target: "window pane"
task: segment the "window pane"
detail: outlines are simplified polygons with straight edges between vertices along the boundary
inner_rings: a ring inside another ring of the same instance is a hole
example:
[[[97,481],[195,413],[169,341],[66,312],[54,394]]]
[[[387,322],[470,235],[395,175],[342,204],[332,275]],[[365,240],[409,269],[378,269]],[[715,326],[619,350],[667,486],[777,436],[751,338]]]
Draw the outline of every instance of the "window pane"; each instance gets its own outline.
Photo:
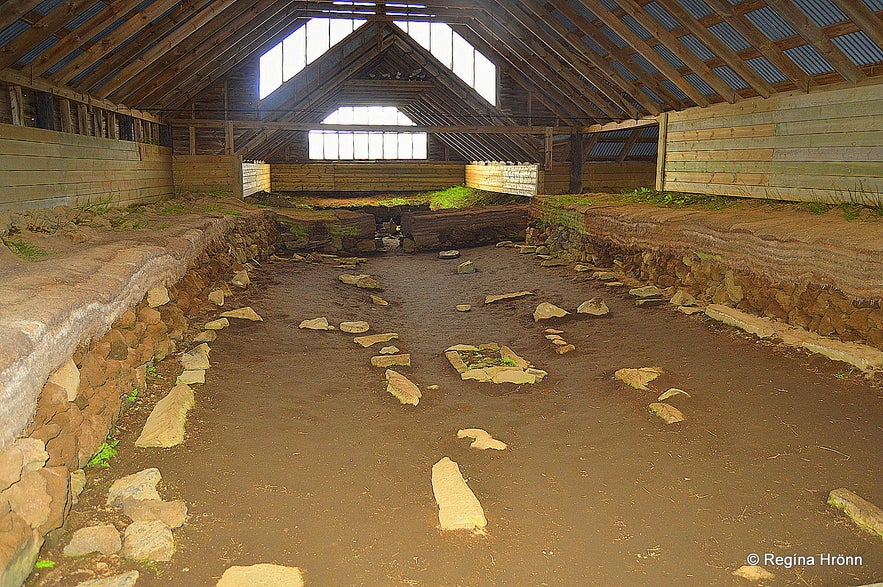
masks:
[[[476,82],[475,87],[476,91],[490,103],[496,105],[496,66],[480,53],[475,52],[475,72]]]
[[[354,159],[369,159],[368,133],[354,133]]]
[[[475,88],[474,62],[475,50],[468,42],[459,35],[454,32],[453,39],[453,69],[454,73],[470,86]]]
[[[414,135],[413,148],[413,158],[418,159],[427,159],[427,133],[417,133]]]
[[[430,27],[431,31],[431,38],[430,36],[432,54],[448,68],[452,68],[452,37],[453,31],[449,26],[443,23],[431,23]]]
[[[336,132],[326,132],[324,135],[324,159],[338,159],[338,137]]]
[[[324,152],[323,148],[324,144],[324,139],[322,131],[310,131],[308,136],[309,144],[309,157],[312,159],[320,159],[324,158]]]
[[[398,133],[398,157],[402,159],[408,159],[412,158],[413,152],[413,133]]]
[[[383,133],[383,139],[384,159],[398,159],[398,133]]]
[[[346,19],[330,19],[330,46],[334,46],[336,44],[352,32],[353,28],[353,21]]]
[[[342,107],[338,109],[339,119],[339,124],[353,124],[353,107]]]
[[[383,133],[376,132],[372,132],[368,133],[369,141],[369,159],[383,159]]]
[[[303,25],[287,38],[283,41],[283,79],[286,81],[301,71],[306,65],[306,30]]]
[[[329,47],[329,34],[330,24],[329,19],[314,18],[307,22],[306,29],[307,63],[310,63],[326,52]]]
[[[422,46],[428,50],[430,47],[429,39],[430,35],[430,22],[412,22],[414,21],[408,23],[409,28],[408,33],[413,38]]]
[[[280,86],[282,82],[282,45],[281,43],[270,50],[260,58],[260,77],[259,98],[262,99],[268,95]]]
[[[338,135],[339,152],[338,154],[340,159],[346,159],[350,160],[354,158],[354,152],[353,133],[349,132],[340,132]]]

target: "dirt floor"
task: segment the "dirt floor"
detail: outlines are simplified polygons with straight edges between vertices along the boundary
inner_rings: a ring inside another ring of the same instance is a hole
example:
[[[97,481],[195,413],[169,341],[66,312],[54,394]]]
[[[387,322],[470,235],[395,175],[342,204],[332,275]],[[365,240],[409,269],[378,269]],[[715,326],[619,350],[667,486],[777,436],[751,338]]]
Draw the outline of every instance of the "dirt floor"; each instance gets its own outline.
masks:
[[[390,306],[373,306],[366,291],[338,282],[334,267],[275,260],[254,272],[252,289],[234,302],[252,304],[266,322],[232,324],[212,345],[212,366],[189,419],[186,444],[166,451],[132,447],[150,408],[145,404],[122,417],[120,454],[109,469],[88,469],[89,484],[69,522],[70,529],[107,517],[102,506],[110,480],[146,467],[160,468],[163,497],[186,500],[192,517],[175,534],[178,550],[172,562],[142,568],[107,556],[76,561],[82,569],[140,568],[139,587],[213,585],[228,566],[267,562],[302,567],[312,586],[749,585],[731,574],[750,554],[862,556],[862,566],[765,567],[777,575],[770,585],[858,585],[883,580],[883,543],[824,504],[829,490],[845,486],[878,505],[883,503],[879,449],[883,444],[883,388],[824,358],[759,342],[696,317],[683,316],[669,307],[637,308],[630,297],[568,267],[540,268],[535,260],[508,248],[465,249],[461,260],[443,261],[432,253],[413,255],[390,252],[373,258],[357,270],[378,277]],[[299,321],[322,315],[331,321],[368,320],[375,332],[399,332],[398,347],[412,354],[413,368],[401,370],[423,388],[419,406],[403,406],[387,393],[383,370],[370,367],[371,350],[354,345],[351,334],[298,330]],[[541,384],[520,386],[461,381],[442,353],[450,344],[503,343],[550,374]],[[440,532],[430,481],[431,465],[446,455],[458,463],[488,518],[487,537]],[[535,325],[530,312],[543,300],[570,309],[592,296],[604,297],[612,312],[606,318],[576,317]],[[28,585],[73,585],[91,574],[72,575],[60,552],[63,541],[40,555],[60,562],[54,571],[36,573]],[[633,390],[612,378],[619,367],[661,366],[665,373],[651,384],[656,393]],[[690,392],[670,400],[688,420],[668,426],[647,412],[647,405],[670,386]],[[455,436],[458,428],[481,427],[510,445],[507,451],[477,451]],[[542,333],[548,327],[558,327],[577,350],[560,357]],[[537,296],[484,306],[483,296],[527,289]],[[154,394],[169,389],[176,367],[173,359],[162,363]],[[474,260],[478,273],[456,276],[454,267],[463,260]],[[455,304],[473,304],[470,313],[455,312]]]

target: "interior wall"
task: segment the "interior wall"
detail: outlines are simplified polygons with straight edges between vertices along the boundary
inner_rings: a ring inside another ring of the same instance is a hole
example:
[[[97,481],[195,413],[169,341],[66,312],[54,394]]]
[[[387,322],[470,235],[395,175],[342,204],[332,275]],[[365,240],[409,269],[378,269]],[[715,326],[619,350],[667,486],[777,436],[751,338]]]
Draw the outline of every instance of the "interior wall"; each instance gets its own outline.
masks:
[[[243,197],[243,166],[242,157],[238,155],[175,155],[173,159],[174,177],[174,189],[176,193],[194,192],[201,193],[221,192],[238,197]]]
[[[115,206],[149,202],[174,195],[171,150],[166,147],[144,143],[80,135],[18,125],[0,124],[0,209],[21,210],[80,204],[87,201],[110,200]]]
[[[259,192],[271,192],[271,165],[261,162],[242,162],[242,179],[243,191],[242,196],[246,197]]]
[[[466,185],[474,188],[516,195],[532,196],[540,194],[564,194],[570,192],[570,163],[553,163],[551,170],[546,170],[540,165],[508,165],[500,163],[472,164],[466,166]],[[648,161],[635,161],[622,163],[590,161],[583,163],[582,192],[631,190],[639,188],[652,186],[655,178],[656,163]]]
[[[275,163],[271,164],[271,182],[273,191],[291,191],[295,192],[328,191],[340,192],[359,191],[369,192],[388,191],[417,191],[441,189],[465,183],[465,167],[462,163],[384,162],[371,162],[369,163],[319,163],[297,164]]]
[[[869,86],[801,94],[785,94],[766,99],[752,99],[732,105],[725,104],[668,113],[665,128],[660,134],[664,149],[661,188],[669,190],[747,197],[826,202],[883,203],[883,120],[883,84]]]

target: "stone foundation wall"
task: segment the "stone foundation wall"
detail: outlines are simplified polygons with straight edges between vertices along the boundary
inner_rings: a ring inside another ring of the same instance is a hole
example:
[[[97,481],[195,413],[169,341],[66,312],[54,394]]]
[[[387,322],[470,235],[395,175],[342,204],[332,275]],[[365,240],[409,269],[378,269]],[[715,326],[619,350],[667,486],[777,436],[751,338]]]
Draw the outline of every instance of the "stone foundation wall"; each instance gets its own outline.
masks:
[[[848,295],[832,284],[836,277],[814,279],[810,264],[791,266],[783,260],[755,270],[735,258],[728,258],[711,248],[670,246],[671,238],[654,240],[649,234],[648,223],[642,219],[619,216],[622,226],[631,223],[631,228],[642,235],[633,245],[623,233],[595,229],[591,211],[536,205],[531,210],[540,227],[528,228],[528,242],[548,244],[551,251],[562,252],[580,261],[592,262],[600,266],[618,266],[635,277],[663,288],[684,289],[700,301],[731,306],[750,313],[780,320],[823,335],[866,344],[883,350],[883,310],[880,297],[861,297]],[[747,245],[744,255],[763,261],[766,255],[760,250],[753,253]],[[776,240],[768,231],[762,238],[775,250]],[[727,239],[727,234],[718,232],[713,237],[720,241]],[[789,279],[793,273],[803,273],[804,279]],[[734,233],[732,240],[745,237]],[[698,234],[694,224],[688,230]],[[782,279],[772,278],[776,274],[782,275]],[[870,275],[868,285],[874,285]]]
[[[100,337],[81,342],[67,362],[51,376],[39,394],[34,415],[24,431],[0,451],[0,586],[19,586],[30,573],[46,534],[61,527],[85,480],[82,469],[97,452],[128,403],[124,398],[135,389],[145,390],[147,367],[173,353],[189,327],[189,318],[208,305],[207,294],[220,283],[224,283],[250,259],[261,259],[272,253],[277,234],[272,215],[261,213],[244,216],[229,224],[227,234],[205,236],[211,239],[180,280],[169,286],[157,286],[137,304],[125,310]]]

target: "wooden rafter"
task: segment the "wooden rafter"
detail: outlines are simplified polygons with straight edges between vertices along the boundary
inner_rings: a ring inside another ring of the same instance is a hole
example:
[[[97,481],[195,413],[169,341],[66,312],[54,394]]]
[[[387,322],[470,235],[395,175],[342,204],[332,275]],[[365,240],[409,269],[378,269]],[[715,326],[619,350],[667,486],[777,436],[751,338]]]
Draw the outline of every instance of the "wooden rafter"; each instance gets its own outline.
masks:
[[[63,28],[66,23],[93,4],[94,0],[75,0],[64,3],[59,7],[32,23],[31,27],[0,48],[0,70],[10,66],[34,47],[50,37]]]
[[[879,17],[864,3],[856,0],[833,0],[838,7],[871,39],[880,47],[883,48],[883,23]]]
[[[3,9],[0,13],[0,30],[3,30],[24,16],[35,7],[40,4],[41,0],[11,0],[3,3]]]

